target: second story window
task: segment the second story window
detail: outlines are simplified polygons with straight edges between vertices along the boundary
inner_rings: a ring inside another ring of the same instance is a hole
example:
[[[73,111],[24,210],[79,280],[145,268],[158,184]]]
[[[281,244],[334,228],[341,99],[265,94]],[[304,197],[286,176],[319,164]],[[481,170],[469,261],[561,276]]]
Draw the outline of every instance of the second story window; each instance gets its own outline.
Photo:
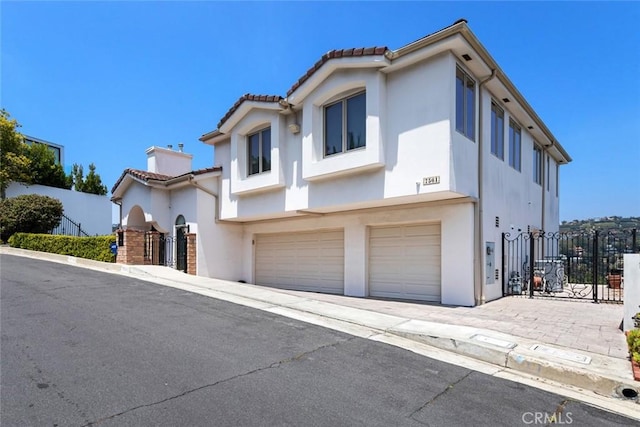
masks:
[[[366,146],[366,93],[363,92],[330,104],[324,107],[324,155],[329,156],[335,154],[341,153]]]
[[[266,172],[271,170],[271,128],[267,128],[247,136],[248,158],[248,175],[252,175]]]
[[[539,185],[541,185],[542,181],[542,154],[541,150],[538,146],[534,144],[533,153],[533,181]]]
[[[509,127],[509,165],[518,171],[521,171],[521,130],[519,126],[514,122],[510,120]]]
[[[504,161],[504,111],[496,104],[492,101],[491,108],[491,153],[500,159]]]
[[[466,73],[457,66],[456,71],[456,130],[475,142],[475,81]]]

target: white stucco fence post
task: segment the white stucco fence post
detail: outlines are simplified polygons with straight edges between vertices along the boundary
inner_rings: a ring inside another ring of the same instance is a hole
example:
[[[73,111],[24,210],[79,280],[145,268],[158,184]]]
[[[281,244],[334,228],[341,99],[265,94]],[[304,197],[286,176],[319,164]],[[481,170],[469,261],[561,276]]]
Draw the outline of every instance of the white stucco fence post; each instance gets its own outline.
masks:
[[[624,331],[628,331],[634,328],[634,322],[632,318],[636,313],[640,312],[640,254],[624,254],[624,314],[623,325]]]

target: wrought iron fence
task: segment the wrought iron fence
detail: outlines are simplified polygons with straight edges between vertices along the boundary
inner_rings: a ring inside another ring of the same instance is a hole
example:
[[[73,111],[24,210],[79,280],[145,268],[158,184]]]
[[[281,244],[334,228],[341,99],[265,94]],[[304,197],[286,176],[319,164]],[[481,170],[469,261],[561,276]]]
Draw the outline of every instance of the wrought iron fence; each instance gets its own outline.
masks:
[[[65,235],[85,237],[89,237],[89,234],[82,230],[81,224],[75,222],[63,214],[60,224],[52,230],[51,230],[50,234],[57,235]]]
[[[596,230],[589,232],[558,232],[552,233],[538,232],[520,233],[514,236],[503,232],[503,295],[521,295],[531,297],[547,297],[589,299],[605,302],[623,302],[624,292],[623,259],[624,253],[635,253],[639,251],[636,230],[613,230],[603,231]]]
[[[179,269],[186,272],[187,265],[186,242],[186,236],[168,236],[155,232],[146,232],[144,238],[144,261],[146,264],[161,265]]]

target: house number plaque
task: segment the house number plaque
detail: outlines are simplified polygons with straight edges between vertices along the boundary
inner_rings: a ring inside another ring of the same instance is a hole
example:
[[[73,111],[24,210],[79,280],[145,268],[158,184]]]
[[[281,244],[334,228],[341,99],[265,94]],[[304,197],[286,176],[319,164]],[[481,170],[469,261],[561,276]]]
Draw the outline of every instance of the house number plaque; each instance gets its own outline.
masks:
[[[428,185],[439,184],[440,182],[440,176],[433,176],[429,177],[424,177],[423,180],[423,185]]]

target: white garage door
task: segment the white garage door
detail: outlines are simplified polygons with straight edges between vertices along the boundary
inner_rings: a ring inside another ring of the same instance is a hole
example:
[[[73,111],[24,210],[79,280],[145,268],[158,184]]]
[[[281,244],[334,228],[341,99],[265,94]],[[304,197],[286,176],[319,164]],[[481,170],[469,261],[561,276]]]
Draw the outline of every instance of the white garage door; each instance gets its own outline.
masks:
[[[369,294],[372,296],[441,302],[441,233],[439,224],[419,224],[412,225],[381,227],[374,227],[370,228],[369,247]]]
[[[344,294],[344,230],[332,230],[329,231],[256,235],[256,260],[255,271],[257,284],[290,289],[340,294]]]

